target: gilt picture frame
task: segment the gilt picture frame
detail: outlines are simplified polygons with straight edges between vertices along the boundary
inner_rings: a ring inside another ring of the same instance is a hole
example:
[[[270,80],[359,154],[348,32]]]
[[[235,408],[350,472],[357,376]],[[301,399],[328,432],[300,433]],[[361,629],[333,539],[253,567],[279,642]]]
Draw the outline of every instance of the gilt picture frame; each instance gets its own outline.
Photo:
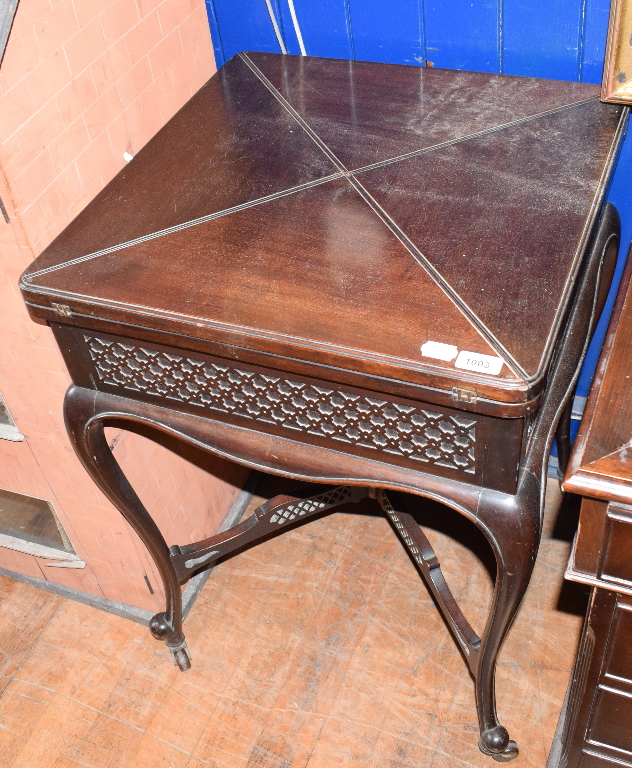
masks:
[[[632,0],[612,0],[611,4],[603,79],[601,93],[601,99],[606,102],[632,104]]]

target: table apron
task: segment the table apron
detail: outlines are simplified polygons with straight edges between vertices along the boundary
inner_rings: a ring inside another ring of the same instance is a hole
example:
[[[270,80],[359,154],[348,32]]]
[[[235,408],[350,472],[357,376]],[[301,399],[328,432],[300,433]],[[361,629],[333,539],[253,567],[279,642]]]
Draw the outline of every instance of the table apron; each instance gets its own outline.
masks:
[[[59,324],[52,326],[74,383],[79,386],[276,435],[354,455],[414,469],[511,494],[515,493],[521,454],[524,419],[504,419],[339,384],[190,351],[86,329]]]

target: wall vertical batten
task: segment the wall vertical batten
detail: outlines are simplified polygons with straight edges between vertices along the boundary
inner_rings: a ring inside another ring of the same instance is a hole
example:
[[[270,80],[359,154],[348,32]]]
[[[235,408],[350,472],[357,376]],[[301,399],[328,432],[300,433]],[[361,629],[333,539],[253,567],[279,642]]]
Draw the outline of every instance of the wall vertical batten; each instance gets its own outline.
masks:
[[[559,0],[554,3],[543,3],[539,0],[512,0],[504,3],[503,16],[503,72],[508,74],[576,81],[578,77],[582,8],[582,0]]]
[[[218,68],[222,66],[226,60],[223,49],[220,30],[215,11],[214,0],[205,0],[205,4],[209,21],[211,36],[216,64]]]
[[[584,35],[582,54],[581,82],[601,83],[610,5],[609,0],[587,0],[585,8]]]
[[[308,55],[344,59],[353,59],[353,43],[349,21],[349,13],[347,0],[294,0],[295,11],[305,46]],[[279,9],[285,32],[285,41],[288,52],[299,54],[299,47],[287,0],[280,0]]]

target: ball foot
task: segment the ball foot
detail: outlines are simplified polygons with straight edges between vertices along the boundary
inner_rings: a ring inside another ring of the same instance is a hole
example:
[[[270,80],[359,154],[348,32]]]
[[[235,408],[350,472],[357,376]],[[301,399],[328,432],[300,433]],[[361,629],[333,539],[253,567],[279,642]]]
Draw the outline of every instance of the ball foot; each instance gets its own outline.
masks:
[[[152,617],[149,623],[149,628],[153,637],[158,640],[165,641],[169,635],[173,634],[173,628],[167,621],[165,612],[156,614]]]
[[[172,655],[174,663],[181,671],[186,671],[191,668],[191,657],[183,635],[180,631],[179,636],[174,636],[174,630],[170,623],[167,621],[165,613],[158,613],[152,617],[149,623],[149,628],[152,635],[155,639],[165,642]]]
[[[507,731],[504,727],[500,725],[481,734],[481,738],[479,742],[479,749],[485,754],[491,757],[498,762],[507,762],[516,758],[520,752],[517,743],[509,739],[509,735]]]
[[[503,752],[492,755],[493,759],[498,762],[507,762],[514,759],[518,756],[519,752],[518,746],[516,742],[511,739]]]

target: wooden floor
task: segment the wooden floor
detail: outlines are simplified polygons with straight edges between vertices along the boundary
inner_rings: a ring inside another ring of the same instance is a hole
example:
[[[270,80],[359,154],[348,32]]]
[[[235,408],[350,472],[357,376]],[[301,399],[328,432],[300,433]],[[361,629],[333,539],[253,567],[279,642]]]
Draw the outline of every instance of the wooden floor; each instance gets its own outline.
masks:
[[[0,576],[0,765],[15,768],[208,768],[305,768],[434,768],[497,765],[478,751],[472,680],[436,608],[387,522],[370,500],[290,531],[216,566],[185,624],[193,659],[192,671],[178,673],[163,645],[151,639],[145,627]],[[514,765],[544,768],[567,685],[585,607],[585,591],[578,595],[562,576],[570,548],[564,530],[572,527],[573,508],[561,504],[555,482],[550,482],[545,535],[528,595],[503,650],[498,673],[499,714],[522,750]],[[491,594],[491,555],[473,527],[440,506],[414,500],[420,519],[432,522],[428,532],[453,589],[471,623],[480,631]],[[261,493],[269,496],[279,491],[269,485]]]

